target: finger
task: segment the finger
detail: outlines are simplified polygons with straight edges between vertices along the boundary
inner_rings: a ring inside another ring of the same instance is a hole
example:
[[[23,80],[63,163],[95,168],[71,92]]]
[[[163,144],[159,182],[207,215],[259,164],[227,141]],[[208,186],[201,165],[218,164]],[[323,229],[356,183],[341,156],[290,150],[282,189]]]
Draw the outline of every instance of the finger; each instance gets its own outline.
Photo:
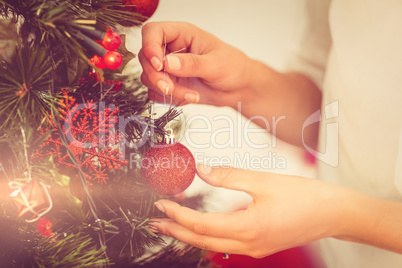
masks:
[[[149,223],[158,230],[161,234],[169,236],[188,244],[195,246],[195,247],[211,251],[220,252],[239,254],[243,253],[242,249],[245,247],[243,243],[239,241],[231,239],[208,236],[202,235],[195,233],[183,226],[176,222],[172,220],[166,219],[154,219]]]
[[[164,35],[162,28],[154,24],[156,23],[146,23],[142,28],[142,48],[144,55],[151,64],[156,71],[161,71],[163,68],[163,55],[162,42]]]
[[[159,91],[155,91],[150,88],[148,88],[148,98],[153,101],[155,101],[153,102],[163,103],[163,97],[161,100],[162,93],[161,95]]]
[[[175,87],[175,91],[170,94],[164,94],[162,93],[158,90],[153,90],[157,97],[155,100],[159,101],[158,102],[167,104],[172,103],[176,103],[181,102],[181,105],[183,105],[191,103],[198,103],[199,101],[199,92],[196,91],[180,85],[181,84],[176,84]]]
[[[149,80],[147,75],[144,72],[142,73],[140,78],[143,85],[147,87],[147,88],[151,90],[156,91],[161,94],[162,94],[159,89],[156,88]]]
[[[198,77],[207,80],[207,81],[212,80],[217,76],[218,72],[216,68],[217,64],[216,59],[207,54],[200,55],[189,53],[178,53],[176,54],[170,54],[166,56],[165,65],[166,70],[168,73],[178,77]]]
[[[258,189],[257,181],[255,181],[265,173],[260,172],[234,168],[230,166],[225,166],[213,167],[201,164],[197,164],[197,173],[199,177],[212,186],[221,187],[234,190],[238,190],[246,192],[255,198],[254,193],[255,189]]]
[[[171,219],[195,233],[199,235],[202,235],[240,240],[244,240],[247,239],[249,226],[253,224],[253,217],[250,216],[249,211],[245,210],[235,212],[226,214],[220,213],[203,213],[180,205],[170,200],[160,200],[155,203],[155,206],[167,215]]]
[[[148,90],[148,95],[149,99],[155,102],[159,103],[168,104],[172,103],[173,104],[179,103],[179,101],[175,99],[171,99],[170,97],[163,94],[158,90],[152,90],[150,87]]]
[[[194,90],[191,89],[187,87],[177,83],[175,83],[175,89],[174,91],[170,96],[178,100],[183,100],[186,102],[183,104],[194,103],[198,103],[200,98],[200,95],[198,91]]]
[[[174,91],[174,85],[168,74],[163,72],[164,71],[157,71],[153,68],[151,64],[145,57],[142,50],[141,49],[138,55],[143,70],[142,77],[143,84],[153,89],[157,89],[163,93],[168,94],[169,94]]]
[[[145,57],[150,61],[155,70],[159,71],[163,69],[164,48],[165,42],[169,44],[169,48],[172,52],[182,48],[186,48],[190,46],[193,39],[195,26],[186,23],[168,22],[149,22],[142,27],[142,46],[144,53]],[[180,38],[180,35],[185,36],[185,37]]]
[[[195,97],[192,97],[192,95],[189,99],[188,97],[185,93],[184,100],[183,97],[176,98],[175,95],[172,98],[171,95],[166,95],[162,94],[159,90],[153,90],[152,88],[148,88],[148,96],[150,100],[160,103],[178,105],[180,102],[180,106],[192,103],[197,103],[198,101],[198,92],[194,92]],[[179,94],[179,95],[183,95],[184,94]]]
[[[142,73],[141,77],[141,81],[148,89],[148,98],[153,101],[161,103],[170,103],[175,100],[171,100],[166,94],[164,94],[150,82],[148,78],[145,74],[146,73]]]
[[[148,87],[148,98],[153,101],[160,103],[170,103],[171,101],[165,94],[161,93],[159,89],[155,89],[155,87],[149,81],[146,75],[142,74],[141,76],[141,80],[144,85]]]
[[[139,55],[139,59],[141,64],[143,68],[143,72],[141,76],[141,80],[145,86],[154,90],[158,90],[163,93],[167,95],[165,98],[158,98],[159,102],[163,102],[167,97],[179,100],[183,100],[187,102],[182,104],[194,103],[198,103],[200,97],[198,92],[190,89],[179,84],[173,82],[167,73],[159,72],[155,71],[154,69],[148,61],[144,56],[141,49]]]

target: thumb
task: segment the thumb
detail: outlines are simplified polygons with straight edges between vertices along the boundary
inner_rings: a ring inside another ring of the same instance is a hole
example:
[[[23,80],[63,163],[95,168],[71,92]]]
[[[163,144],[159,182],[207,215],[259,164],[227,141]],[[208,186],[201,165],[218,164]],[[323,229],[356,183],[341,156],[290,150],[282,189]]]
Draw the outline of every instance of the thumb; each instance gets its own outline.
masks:
[[[255,187],[254,187],[257,182],[255,179],[259,176],[258,172],[247,170],[234,168],[230,166],[225,166],[213,167],[201,164],[197,164],[197,172],[200,178],[212,186],[221,187],[228,189],[237,190],[243,191],[253,196],[253,194]]]
[[[211,74],[211,70],[213,65],[209,59],[210,57],[206,55],[200,55],[188,53],[183,53],[179,54],[170,54],[166,56],[165,67],[168,73],[178,77],[198,77],[203,78],[208,80],[208,78]]]

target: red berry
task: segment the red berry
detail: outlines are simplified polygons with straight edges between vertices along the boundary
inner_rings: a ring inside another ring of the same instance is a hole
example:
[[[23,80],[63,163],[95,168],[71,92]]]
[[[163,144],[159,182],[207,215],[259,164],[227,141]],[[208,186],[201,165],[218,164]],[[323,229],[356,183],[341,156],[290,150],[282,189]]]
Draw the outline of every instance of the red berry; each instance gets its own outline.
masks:
[[[103,62],[101,57],[97,55],[94,55],[90,60],[95,66],[101,69],[105,69],[106,67],[105,63]]]
[[[103,62],[106,67],[107,68],[112,70],[116,69],[120,67],[122,63],[122,57],[120,53],[116,51],[109,51],[102,57],[101,62]]]
[[[102,45],[107,49],[112,51],[117,49],[120,45],[121,44],[121,40],[120,35],[110,30],[108,30],[105,35],[102,41]]]
[[[43,236],[50,236],[52,233],[51,227],[52,223],[50,220],[44,217],[40,219],[39,219],[37,223],[37,231]]]

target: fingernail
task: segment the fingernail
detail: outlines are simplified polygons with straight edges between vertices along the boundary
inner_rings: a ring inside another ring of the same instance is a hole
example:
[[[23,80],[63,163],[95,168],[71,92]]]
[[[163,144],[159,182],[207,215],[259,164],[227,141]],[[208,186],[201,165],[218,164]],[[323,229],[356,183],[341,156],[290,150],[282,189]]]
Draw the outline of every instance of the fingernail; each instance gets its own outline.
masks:
[[[156,218],[155,220],[152,220],[148,221],[148,223],[150,227],[148,228],[147,229],[152,232],[155,233],[159,233],[159,231],[157,227],[158,222],[157,222]]]
[[[168,64],[170,69],[176,71],[180,69],[181,67],[181,63],[178,57],[177,56],[169,55],[167,57]]]
[[[160,203],[156,202],[154,204],[157,208],[158,209],[162,212],[165,212],[164,208]]]
[[[210,174],[210,173],[212,169],[210,166],[202,164],[198,164],[197,166],[197,170],[199,174],[203,175],[207,175]]]
[[[165,94],[169,94],[169,84],[165,81],[162,80],[158,82],[158,88]]]
[[[156,57],[152,57],[150,61],[152,65],[157,71],[161,71],[163,67],[163,65],[161,61]]]
[[[191,93],[187,93],[186,95],[185,93],[184,99],[189,102],[194,103],[198,103],[199,99],[199,95],[197,94]]]
[[[154,225],[150,224],[150,227],[146,229],[155,234],[157,234],[159,233],[159,231]]]

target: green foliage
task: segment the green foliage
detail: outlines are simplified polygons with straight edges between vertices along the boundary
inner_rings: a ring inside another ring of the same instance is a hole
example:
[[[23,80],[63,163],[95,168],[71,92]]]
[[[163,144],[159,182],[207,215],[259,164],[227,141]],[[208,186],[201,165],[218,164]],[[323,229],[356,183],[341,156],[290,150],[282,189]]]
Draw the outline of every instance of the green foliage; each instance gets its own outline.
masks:
[[[208,252],[204,250],[197,249],[189,245],[181,244],[183,243],[175,241],[170,244],[164,248],[153,254],[147,258],[137,262],[135,267],[148,268],[158,267],[181,268],[191,268],[195,267],[200,268],[208,268],[217,267],[211,264],[210,260],[205,258],[205,256]]]
[[[46,46],[48,50],[53,52],[53,57],[57,60],[61,60],[68,72],[65,78],[63,86],[70,86],[78,81],[78,78],[83,75],[82,65],[87,65],[88,59],[93,56],[93,52],[88,48],[82,46],[79,41],[79,26],[83,26],[96,27],[104,30],[108,27],[114,27],[122,24],[133,26],[137,26],[141,24],[140,15],[124,10],[124,6],[121,1],[111,0],[87,0],[83,1],[75,0],[58,0],[54,1],[38,0],[32,0],[28,1],[24,0],[0,0],[0,14],[14,21],[19,21],[21,25],[19,30],[23,45],[30,41],[39,46]],[[126,53],[123,64],[119,69],[120,73],[127,62],[127,61],[133,57]]]
[[[96,18],[97,16],[98,21],[104,24],[108,24],[109,22],[113,22],[125,26],[138,26],[143,22],[144,17],[139,14],[134,14],[131,12],[125,10],[121,0],[94,0],[92,6],[96,13]]]
[[[108,27],[140,25],[142,17],[126,10],[120,0],[0,0],[0,16],[7,20],[0,20],[0,43],[8,46],[7,54],[1,54],[0,63],[0,227],[0,267],[95,267],[112,265],[119,267],[204,267],[198,263],[205,252],[191,247],[179,248],[180,244],[166,245],[160,236],[150,227],[150,220],[164,215],[152,205],[160,197],[150,189],[141,178],[139,166],[130,167],[126,166],[106,171],[109,179],[107,184],[96,184],[90,187],[80,162],[86,155],[85,148],[77,148],[66,138],[62,113],[66,98],[76,99],[75,105],[93,101],[97,107],[112,105],[119,108],[117,116],[127,118],[134,115],[137,120],[129,121],[120,135],[130,142],[146,139],[145,145],[140,148],[134,147],[126,148],[124,158],[130,161],[132,152],[140,158],[150,145],[163,139],[165,125],[182,112],[174,106],[159,118],[152,118],[147,93],[138,78],[123,76],[116,73],[99,71],[99,76],[92,73],[88,60],[92,53],[78,42],[79,26],[95,27],[104,30]],[[10,180],[28,184],[33,178],[47,186],[52,200],[52,209],[45,215],[52,223],[52,236],[44,237],[37,231],[35,222],[29,223],[18,217],[11,197],[2,192]],[[52,155],[41,156],[39,149],[44,146],[55,147],[47,138],[57,136],[61,148]],[[123,67],[134,55],[124,48],[125,39],[122,35],[123,44],[119,49],[124,59]],[[67,167],[57,163],[55,154],[64,156],[71,165]],[[77,121],[89,132],[96,124],[86,125],[76,116]],[[97,158],[92,165],[93,169],[102,168]],[[113,82],[119,82],[120,90],[114,91]],[[148,135],[149,127],[154,130],[155,135]],[[150,248],[158,253],[149,255]],[[123,66],[116,71],[122,72]],[[148,129],[144,129],[144,122]]]
[[[41,253],[34,258],[39,267],[55,267],[53,268],[62,267],[87,267],[102,266],[109,263],[108,258],[105,258],[104,249],[98,249],[96,244],[90,236],[79,233],[73,233],[69,234],[61,234],[55,237],[53,236],[42,238],[38,245],[41,249]]]
[[[43,48],[32,45],[29,45],[22,48],[18,48],[10,62],[3,62],[0,66],[0,130],[6,127],[16,127],[24,121],[33,122],[39,124],[48,114],[49,110],[58,100],[57,96],[52,96],[49,91],[51,80],[50,75],[52,68],[48,59],[47,51]]]
[[[41,22],[61,22],[61,19],[68,19],[64,23],[68,24],[74,20],[79,19],[92,19],[96,18],[98,22],[108,25],[113,24],[113,25],[120,24],[121,21],[129,22],[131,26],[139,26],[141,23],[142,16],[125,10],[121,0],[55,0],[51,1],[41,0],[32,0],[28,1],[24,0],[0,0],[0,15],[8,17],[14,17],[21,16],[30,23],[34,23],[38,18],[44,20]]]
[[[34,267],[34,263],[33,256],[38,254],[38,248],[37,246],[41,237],[37,232],[35,226],[29,225],[19,218],[11,217],[7,217],[0,212],[0,235],[1,239],[0,246],[0,267]]]

